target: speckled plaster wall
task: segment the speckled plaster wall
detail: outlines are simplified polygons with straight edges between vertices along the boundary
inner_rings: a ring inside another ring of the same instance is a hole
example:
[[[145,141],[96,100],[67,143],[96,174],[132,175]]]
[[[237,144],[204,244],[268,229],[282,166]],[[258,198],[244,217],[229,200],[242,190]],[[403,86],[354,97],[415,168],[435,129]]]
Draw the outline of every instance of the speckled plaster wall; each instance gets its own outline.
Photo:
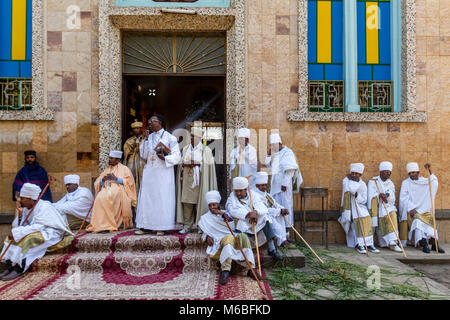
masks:
[[[100,164],[106,164],[110,148],[120,148],[121,138],[121,80],[122,76],[121,63],[122,59],[121,44],[121,32],[125,30],[168,31],[189,31],[193,32],[210,31],[227,31],[227,36],[227,108],[227,127],[238,127],[246,124],[246,70],[245,55],[246,51],[245,32],[245,1],[232,2],[231,8],[206,8],[196,9],[196,15],[185,15],[161,13],[160,8],[117,7],[114,0],[100,2],[100,24],[99,28],[100,48],[100,137],[101,141],[100,148]]]

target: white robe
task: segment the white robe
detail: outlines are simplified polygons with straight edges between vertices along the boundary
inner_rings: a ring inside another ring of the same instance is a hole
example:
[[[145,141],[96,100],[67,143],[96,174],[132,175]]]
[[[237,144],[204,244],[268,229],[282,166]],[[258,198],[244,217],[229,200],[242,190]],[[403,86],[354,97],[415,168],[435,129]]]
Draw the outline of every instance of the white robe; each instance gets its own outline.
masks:
[[[392,242],[397,242],[397,237],[395,232],[391,232],[383,237],[378,227],[378,222],[379,218],[387,217],[387,213],[385,207],[382,202],[379,198],[379,194],[376,183],[373,179],[377,180],[378,187],[383,194],[389,194],[386,205],[388,212],[397,212],[397,208],[395,206],[396,197],[395,196],[395,186],[391,179],[384,181],[378,176],[372,178],[368,183],[368,194],[367,205],[369,212],[372,208],[372,200],[375,196],[378,201],[378,212],[377,217],[372,217],[373,225],[375,227],[377,227],[377,231],[380,247],[386,247]]]
[[[371,217],[366,206],[367,200],[367,186],[361,178],[358,182],[348,179],[346,176],[343,180],[343,189],[341,201],[341,208],[344,204],[344,196],[346,192],[351,192],[351,210],[344,210],[338,220],[346,233],[347,242],[347,246],[353,248],[358,244],[362,247],[364,247],[364,238],[367,246],[373,245],[373,235],[365,237],[356,237],[356,232],[354,222],[353,220],[358,218],[358,212],[360,218],[367,217]],[[354,195],[357,193],[356,202],[358,207],[355,207]],[[368,232],[368,229],[363,231]]]
[[[266,157],[266,166],[272,169],[271,189],[270,193],[283,207],[289,210],[289,214],[286,219],[294,226],[294,212],[293,208],[294,204],[293,199],[293,193],[298,193],[303,180],[295,155],[292,150],[285,146],[278,152]],[[286,192],[281,190],[282,185],[286,187]],[[285,222],[284,221],[286,229],[291,227]]]
[[[277,240],[277,246],[280,246],[283,242],[287,240],[287,237],[285,225],[285,219],[281,214],[281,210],[285,208],[266,192],[262,192],[256,188],[253,190],[254,194],[258,196],[263,203],[265,204],[268,209],[268,218],[271,225],[276,236]],[[267,197],[271,199],[272,203],[269,201]],[[274,203],[275,207],[271,205]]]
[[[241,232],[249,234],[254,236],[254,230],[253,226],[246,217],[249,212],[251,212],[250,197],[247,192],[247,198],[239,200],[233,191],[230,195],[225,205],[226,211],[234,218],[239,219],[236,228]],[[258,220],[256,226],[256,230],[258,238],[258,245],[260,246],[264,244],[267,240],[263,232],[261,231],[264,227],[267,221],[269,220],[267,207],[260,201],[259,197],[252,193],[252,197],[253,209],[258,212]]]
[[[220,248],[220,243],[223,237],[231,234],[221,215],[214,215],[209,211],[201,216],[198,226],[203,231],[202,238],[206,242],[206,237],[210,236],[214,241],[213,245],[207,247],[206,252],[209,256],[214,256]],[[230,258],[235,261],[242,262],[246,262],[241,251],[230,244],[226,244],[222,249],[219,260],[222,265],[226,259]],[[252,251],[248,248],[243,248],[244,253],[250,263],[254,266],[254,256]],[[234,221],[232,221],[228,223],[236,237]]]
[[[414,209],[420,214],[428,213],[432,214],[432,210],[429,184],[427,178],[419,177],[419,180],[413,180],[409,178],[403,181],[400,192],[399,201],[400,221],[408,221],[408,213]],[[415,232],[415,246],[423,238],[428,238],[426,239],[434,238],[434,227],[429,225],[418,219],[414,219],[411,226],[408,236],[408,238],[411,242],[413,233]],[[433,201],[433,208],[434,206],[435,197],[438,189],[438,179],[433,173],[430,178],[431,180],[431,185]],[[436,229],[436,238],[438,238],[437,231]]]
[[[181,160],[181,156],[176,137],[163,129],[159,131],[154,132],[149,136],[148,141],[143,141],[140,146],[140,156],[148,161],[146,164],[143,171],[141,186],[139,191],[137,212],[136,217],[136,227],[149,230],[154,230],[163,231],[175,229],[175,211],[176,207],[174,166],[178,164]],[[170,154],[166,156],[164,160],[158,158],[154,149],[160,141],[171,150]]]
[[[240,175],[238,176],[245,177],[251,174],[250,181],[251,188],[255,187],[254,186],[254,182],[255,176],[257,172],[258,167],[257,152],[255,148],[249,144],[244,147],[244,151],[240,154],[240,145],[233,149],[230,155],[231,160],[230,167],[230,178],[232,178],[232,171],[235,170],[237,165],[240,165]]]
[[[61,199],[57,202],[52,205],[63,215],[71,215],[83,221],[92,205],[94,198],[91,191],[87,188],[79,186],[74,192],[68,193]],[[92,213],[92,208],[86,220],[90,224],[90,217]]]
[[[31,215],[23,226],[19,226],[18,216],[15,218],[13,222],[11,231],[15,242],[19,242],[26,236],[32,233],[40,232],[44,238],[45,242],[28,250],[24,255],[22,252],[22,248],[12,244],[3,258],[3,262],[10,259],[13,265],[17,264],[22,265],[22,260],[26,259],[24,271],[28,269],[32,262],[44,256],[48,248],[60,242],[66,234],[75,235],[68,229],[67,222],[64,218],[49,201],[43,200],[41,199],[36,205]],[[22,215],[23,219],[28,215],[29,209],[25,208]],[[2,255],[9,243],[5,241],[2,253]]]

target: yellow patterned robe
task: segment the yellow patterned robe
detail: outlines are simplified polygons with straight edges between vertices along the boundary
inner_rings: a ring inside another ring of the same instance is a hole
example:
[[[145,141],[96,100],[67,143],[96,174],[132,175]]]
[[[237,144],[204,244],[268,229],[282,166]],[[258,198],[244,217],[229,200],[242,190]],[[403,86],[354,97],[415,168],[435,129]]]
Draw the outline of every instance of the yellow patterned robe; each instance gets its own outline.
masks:
[[[135,180],[136,192],[138,193],[140,189],[140,185],[142,178],[142,174],[146,161],[140,157],[139,152],[139,147],[143,140],[141,135],[138,137],[134,136],[128,139],[125,143],[123,148],[124,152],[123,157],[123,164],[127,166],[131,171]]]

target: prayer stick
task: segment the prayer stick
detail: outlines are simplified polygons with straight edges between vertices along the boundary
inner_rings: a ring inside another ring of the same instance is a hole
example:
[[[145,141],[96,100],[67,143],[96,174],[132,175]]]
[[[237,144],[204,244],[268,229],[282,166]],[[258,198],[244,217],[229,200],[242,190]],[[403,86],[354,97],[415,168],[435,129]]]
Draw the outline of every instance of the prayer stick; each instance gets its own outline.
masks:
[[[294,227],[287,219],[284,215],[283,217],[288,225],[290,226],[290,228],[294,230],[294,231],[305,244],[323,265],[324,262],[312,248],[307,242]],[[274,208],[277,208],[275,204],[270,198],[271,197],[266,197]]]
[[[294,231],[306,245],[316,257],[323,265],[324,262],[318,255],[311,247],[307,242],[294,227],[287,219],[284,215],[283,217],[285,220],[290,226]]]
[[[258,268],[260,276],[262,277],[261,264],[260,262],[259,249],[257,234],[256,228],[256,224],[253,224],[253,228],[254,232],[257,255]],[[252,197],[249,179],[252,175],[249,175],[245,177],[247,179],[248,183],[248,190],[249,194],[251,211],[255,210],[254,209],[253,206]]]
[[[404,248],[399,237],[389,213],[388,209],[386,205],[382,199],[381,203],[382,202],[387,214],[388,218],[389,222],[390,221],[392,228],[393,228],[398,241],[401,247],[404,257],[407,258],[406,254],[404,250]],[[376,179],[373,179],[373,182],[374,180],[379,194],[381,194],[381,192],[380,190]]]
[[[254,233],[255,237],[255,242],[257,254],[258,270],[261,277],[262,277],[261,264],[260,262],[259,249],[258,241],[256,228],[256,224],[253,224]]]
[[[36,201],[34,203],[32,207],[27,215],[21,224],[21,226],[23,226],[30,216],[34,209],[37,204],[43,195],[46,191],[49,186],[50,182],[48,182],[43,190]],[[11,239],[8,245],[1,256],[0,255],[0,260],[2,259],[8,250],[11,245],[13,241]]]
[[[89,214],[93,207],[95,199],[94,199],[84,219],[81,226],[80,227],[76,234],[76,236],[80,233],[86,221],[88,216],[89,216]]]
[[[356,197],[353,197],[355,205],[356,213],[357,211],[358,220],[362,234],[363,234],[363,238],[364,244],[366,251],[366,255],[369,256],[368,252],[368,248],[366,242],[364,234],[365,234],[361,221],[358,208],[357,206]]]
[[[267,299],[267,294],[259,278],[255,273],[255,272],[252,267],[238,241],[231,228],[229,225],[228,221],[224,218],[224,220],[235,241],[243,256],[245,260],[253,275],[257,282],[259,287],[263,294],[263,299]]]
[[[428,180],[430,192],[430,196],[432,213],[433,221],[434,233],[435,245],[436,253],[438,253],[437,235],[436,226],[435,213],[433,199],[431,184],[431,171],[429,167],[427,168],[429,172]]]

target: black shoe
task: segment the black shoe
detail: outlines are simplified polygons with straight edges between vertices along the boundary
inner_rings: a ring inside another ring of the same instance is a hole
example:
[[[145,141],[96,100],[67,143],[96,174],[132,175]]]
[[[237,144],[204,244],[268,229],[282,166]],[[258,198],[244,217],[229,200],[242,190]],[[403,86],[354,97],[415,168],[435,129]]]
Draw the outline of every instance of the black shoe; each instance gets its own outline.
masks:
[[[24,273],[19,272],[15,270],[12,271],[7,275],[2,278],[3,281],[8,281],[16,279],[24,275]]]
[[[253,278],[251,279],[258,280],[263,280],[261,276],[259,275],[257,270],[255,269],[253,269],[254,273],[253,275],[253,273],[252,270],[248,270],[247,275],[247,276]],[[257,278],[257,279],[255,278],[254,274],[258,277]]]
[[[370,246],[367,246],[368,250],[372,253],[380,253],[380,251],[372,245],[368,245]]]
[[[282,254],[281,256],[276,249],[272,251],[270,251],[267,253],[275,259],[275,260],[279,261],[283,260]]]
[[[226,285],[227,281],[228,283],[229,275],[229,271],[222,271],[219,279],[219,283],[222,285]]]
[[[433,238],[431,238],[429,242],[431,245],[432,243],[431,251],[436,251],[436,244]],[[445,252],[439,245],[439,243],[437,244],[438,248],[438,253],[445,253]]]
[[[419,241],[419,244],[423,247],[422,251],[425,253],[430,253],[430,249],[428,245],[427,241],[424,237],[423,239]]]
[[[358,253],[365,254],[367,253],[366,249],[363,247],[359,245],[356,245],[355,247]]]
[[[7,275],[13,270],[12,263],[10,260],[8,260],[5,262],[6,268],[4,271],[5,272],[0,273],[0,280]]]
[[[13,280],[18,278],[23,275],[24,275],[24,269],[20,267],[20,266],[16,264],[13,268],[12,266],[12,271],[7,275],[2,278],[2,280],[7,281]]]

